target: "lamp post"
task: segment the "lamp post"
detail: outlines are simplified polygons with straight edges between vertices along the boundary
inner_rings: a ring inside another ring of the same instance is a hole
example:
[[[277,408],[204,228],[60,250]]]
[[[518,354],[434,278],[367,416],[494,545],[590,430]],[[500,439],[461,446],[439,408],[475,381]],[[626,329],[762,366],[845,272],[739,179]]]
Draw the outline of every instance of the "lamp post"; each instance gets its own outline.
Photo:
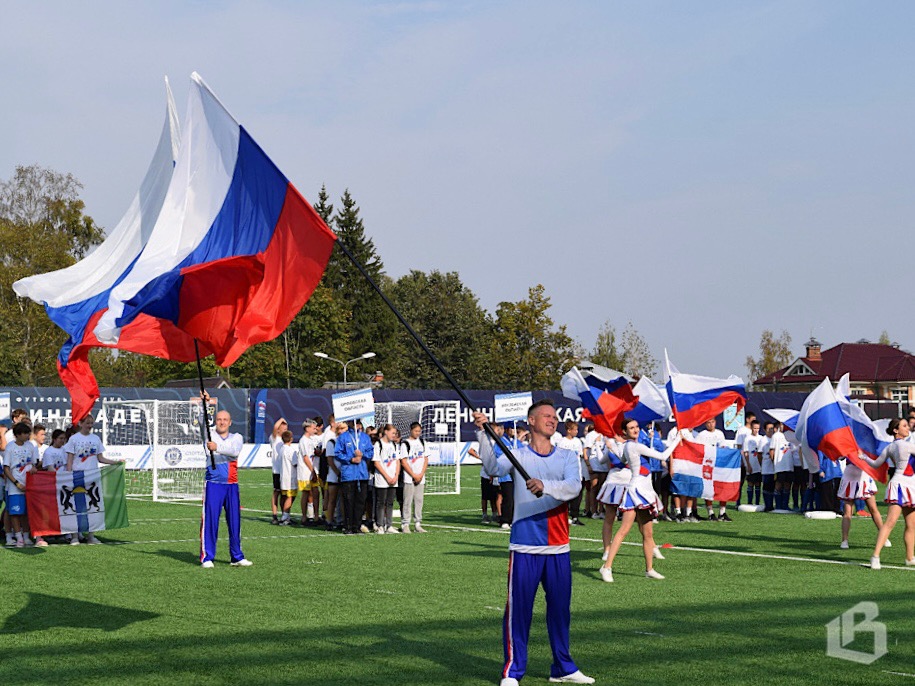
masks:
[[[347,366],[351,363],[359,360],[372,358],[376,356],[376,353],[372,352],[367,352],[356,358],[351,359],[345,362],[336,358],[330,356],[323,352],[313,352],[314,356],[323,359],[334,361],[342,365],[343,369],[343,379],[344,387],[347,387]]]

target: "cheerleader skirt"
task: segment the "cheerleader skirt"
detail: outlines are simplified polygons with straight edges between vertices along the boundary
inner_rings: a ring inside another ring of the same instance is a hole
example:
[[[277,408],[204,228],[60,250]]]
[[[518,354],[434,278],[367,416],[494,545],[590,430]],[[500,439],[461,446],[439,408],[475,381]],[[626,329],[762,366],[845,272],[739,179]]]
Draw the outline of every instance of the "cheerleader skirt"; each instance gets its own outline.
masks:
[[[915,476],[894,475],[887,486],[885,502],[889,504],[895,504],[905,508],[915,508]]]
[[[619,507],[621,511],[636,510],[647,510],[654,516],[663,511],[663,506],[661,502],[653,488],[650,477],[640,475],[632,478],[627,488]]]
[[[611,506],[620,506],[624,498],[631,476],[629,470],[616,469],[609,472],[597,496],[598,502]]]
[[[877,488],[876,483],[873,478],[856,468],[848,467],[843,475],[839,485],[838,498],[844,501],[852,501],[858,499],[866,499],[877,494]]]

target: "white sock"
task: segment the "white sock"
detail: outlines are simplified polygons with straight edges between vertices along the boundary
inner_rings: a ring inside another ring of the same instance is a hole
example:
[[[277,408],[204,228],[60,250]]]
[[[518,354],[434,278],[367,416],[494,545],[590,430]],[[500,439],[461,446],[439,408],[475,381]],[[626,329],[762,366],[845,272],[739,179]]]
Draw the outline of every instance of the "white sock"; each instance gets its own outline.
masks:
[[[15,536],[17,541],[23,541],[23,534],[20,530],[19,532],[16,532]]]
[[[711,505],[707,505],[706,508],[707,512],[707,516],[712,516],[713,512],[713,506]]]
[[[721,505],[719,508],[719,516],[722,516],[726,514],[726,505]]]
[[[681,508],[679,507],[675,507],[674,509],[675,515],[680,516],[681,514]]]

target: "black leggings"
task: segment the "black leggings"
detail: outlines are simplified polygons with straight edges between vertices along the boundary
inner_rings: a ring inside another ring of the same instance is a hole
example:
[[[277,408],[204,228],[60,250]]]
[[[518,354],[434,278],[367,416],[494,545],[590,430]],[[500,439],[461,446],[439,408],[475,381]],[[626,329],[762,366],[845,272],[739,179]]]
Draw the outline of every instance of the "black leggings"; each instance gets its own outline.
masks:
[[[344,525],[344,530],[352,532],[357,532],[361,525],[362,518],[368,487],[368,480],[359,480],[357,481],[347,481],[340,483],[340,489],[343,499]]]

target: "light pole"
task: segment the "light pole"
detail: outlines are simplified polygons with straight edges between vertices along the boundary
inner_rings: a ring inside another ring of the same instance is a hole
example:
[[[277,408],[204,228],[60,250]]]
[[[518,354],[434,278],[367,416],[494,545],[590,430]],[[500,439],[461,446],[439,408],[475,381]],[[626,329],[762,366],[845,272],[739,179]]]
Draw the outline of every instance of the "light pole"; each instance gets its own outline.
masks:
[[[351,363],[359,360],[372,358],[376,356],[376,353],[372,352],[367,352],[356,358],[351,359],[345,362],[336,358],[330,356],[323,352],[313,352],[314,356],[323,359],[334,361],[342,365],[343,369],[343,379],[344,387],[347,387],[347,366]]]

